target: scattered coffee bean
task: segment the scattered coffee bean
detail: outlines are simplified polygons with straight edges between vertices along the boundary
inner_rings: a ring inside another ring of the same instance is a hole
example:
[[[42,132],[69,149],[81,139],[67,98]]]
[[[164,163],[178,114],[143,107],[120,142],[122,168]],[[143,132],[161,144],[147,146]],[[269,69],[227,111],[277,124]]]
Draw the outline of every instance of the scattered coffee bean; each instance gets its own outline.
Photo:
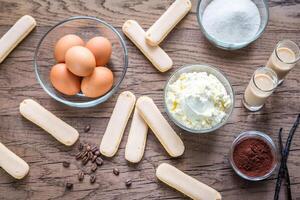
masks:
[[[78,152],[75,156],[77,160],[80,159],[81,159],[83,165],[86,165],[90,160],[92,163],[90,170],[92,175],[90,175],[90,183],[92,184],[96,182],[96,177],[93,173],[97,171],[97,168],[103,164],[103,161],[101,157],[100,156],[101,154],[98,147],[97,146],[93,144],[86,143],[82,142],[84,143],[79,143],[79,144],[78,148],[80,152]],[[85,173],[82,171],[81,170],[78,174],[78,180],[81,181],[84,179]],[[113,172],[116,176],[118,176],[120,172],[119,171],[116,167],[115,169],[114,167]],[[66,161],[64,161],[63,164],[64,167],[69,167],[70,165],[70,163]]]
[[[63,167],[68,168],[70,166],[70,162],[66,161],[63,161]]]
[[[78,180],[81,181],[84,179],[84,172],[82,171],[81,170],[78,174]]]
[[[131,179],[127,179],[125,182],[126,187],[130,187],[132,184],[132,180]]]
[[[84,132],[86,133],[90,131],[91,127],[91,125],[86,125],[84,128]]]
[[[88,152],[86,151],[84,151],[81,156],[80,158],[83,158],[87,156]]]
[[[78,150],[82,151],[84,147],[83,143],[80,142],[78,148]]]
[[[67,182],[66,185],[66,189],[71,190],[73,187],[73,183],[71,183]]]
[[[90,182],[91,184],[95,183],[96,179],[96,176],[95,175],[91,175],[90,178]]]
[[[97,157],[98,156],[94,155],[93,156],[91,161],[94,163],[96,161]]]
[[[87,157],[86,155],[82,160],[82,164],[85,165],[88,163],[89,159],[88,155]]]
[[[95,163],[94,163],[91,168],[91,171],[94,172],[97,170],[98,165]]]
[[[85,147],[90,144],[87,144],[89,143],[84,142],[83,145],[84,143],[84,147]]]
[[[93,153],[97,156],[99,156],[100,155],[100,151],[98,150]]]
[[[97,146],[94,145],[91,149],[92,152],[94,153],[99,150]]]
[[[77,160],[81,158],[83,153],[82,152],[78,152],[75,157]]]
[[[92,152],[88,152],[88,157],[90,161],[93,157],[93,153]]]
[[[120,172],[119,171],[116,167],[115,169],[114,167],[113,172],[116,176],[118,176]]]
[[[103,164],[103,160],[99,157],[97,157],[96,159],[96,163],[99,167],[100,166]]]
[[[89,145],[86,146],[86,151],[90,151],[91,150],[91,146]]]

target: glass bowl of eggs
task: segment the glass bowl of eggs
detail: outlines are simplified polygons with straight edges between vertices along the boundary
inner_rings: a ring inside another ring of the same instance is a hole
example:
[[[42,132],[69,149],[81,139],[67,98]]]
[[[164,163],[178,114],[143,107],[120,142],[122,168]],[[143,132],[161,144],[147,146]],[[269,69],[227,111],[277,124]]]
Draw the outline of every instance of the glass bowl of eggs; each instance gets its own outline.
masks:
[[[39,42],[34,55],[34,64],[36,76],[38,81],[42,87],[51,97],[60,102],[69,106],[83,108],[92,107],[104,102],[112,96],[118,89],[126,74],[128,63],[128,57],[126,45],[124,40],[118,31],[112,26],[106,22],[95,17],[81,16],[69,18],[55,25],[45,33]]]

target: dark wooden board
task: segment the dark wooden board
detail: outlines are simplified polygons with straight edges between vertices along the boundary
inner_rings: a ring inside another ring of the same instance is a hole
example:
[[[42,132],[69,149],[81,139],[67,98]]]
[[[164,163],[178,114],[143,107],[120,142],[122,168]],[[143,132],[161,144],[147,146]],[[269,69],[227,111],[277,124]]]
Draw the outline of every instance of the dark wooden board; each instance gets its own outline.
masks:
[[[17,0],[0,0],[0,35],[4,34],[21,15],[30,14],[37,20],[38,26],[9,56],[0,66],[0,141],[28,162],[31,168],[28,177],[18,182],[0,169],[0,199],[14,200],[19,199],[159,199],[187,199],[183,195],[158,181],[155,175],[155,168],[162,162],[170,163],[201,181],[220,191],[224,199],[243,200],[273,199],[276,178],[275,174],[260,183],[251,183],[243,180],[235,175],[228,162],[228,150],[235,136],[246,130],[258,130],[266,132],[277,142],[277,132],[280,127],[284,128],[284,140],[296,116],[300,111],[300,64],[288,75],[287,79],[268,100],[264,109],[259,112],[251,113],[245,110],[241,103],[242,94],[253,72],[257,66],[265,64],[275,45],[280,39],[291,39],[300,44],[300,0],[276,0],[269,1],[270,9],[270,20],[265,33],[255,42],[244,49],[230,52],[218,49],[209,43],[199,29],[196,17],[196,0],[192,1],[193,6],[192,10],[164,41],[162,47],[174,61],[174,68],[165,74],[159,73],[126,37],[129,54],[129,66],[128,71],[119,91],[132,90],[137,96],[148,95],[152,97],[164,115],[163,100],[163,88],[166,80],[172,72],[184,64],[205,63],[219,67],[231,81],[236,95],[235,109],[232,116],[226,125],[212,134],[197,135],[187,133],[170,123],[180,135],[186,146],[186,151],[181,158],[171,159],[150,130],[143,160],[138,165],[131,165],[124,159],[124,150],[128,132],[127,128],[117,155],[111,159],[105,159],[105,163],[97,172],[97,183],[90,185],[88,177],[80,184],[77,179],[77,173],[83,166],[73,158],[77,151],[76,145],[70,148],[64,147],[42,130],[20,116],[18,109],[19,103],[26,98],[34,98],[55,114],[76,128],[80,133],[80,140],[99,144],[116,101],[117,94],[101,105],[88,109],[76,109],[65,106],[50,98],[42,89],[36,80],[33,65],[33,54],[39,40],[50,27],[60,21],[71,16],[86,15],[98,17],[110,23],[120,31],[125,19],[136,19],[146,30],[158,18],[171,3],[171,0],[151,0],[145,1],[133,0],[99,0],[81,1],[64,0],[60,1],[40,0],[21,1]],[[293,142],[288,164],[291,176],[292,190],[294,199],[300,199],[300,131],[298,131]],[[66,191],[64,186],[67,181],[75,183],[72,191]],[[129,178],[133,180],[132,188],[127,189],[123,181]],[[122,172],[116,177],[111,171],[115,166]],[[84,125],[91,124],[91,132],[83,133]],[[63,168],[62,163],[66,160],[71,162],[70,168]],[[283,192],[280,199],[285,199]]]

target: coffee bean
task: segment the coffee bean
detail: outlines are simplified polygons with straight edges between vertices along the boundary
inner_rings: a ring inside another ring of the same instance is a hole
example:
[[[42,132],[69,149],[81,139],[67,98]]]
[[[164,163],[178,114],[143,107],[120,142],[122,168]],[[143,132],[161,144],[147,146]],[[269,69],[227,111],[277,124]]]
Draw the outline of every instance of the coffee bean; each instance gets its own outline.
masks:
[[[115,169],[114,167],[113,172],[116,176],[118,176],[120,172],[119,171],[116,167]]]
[[[63,167],[68,168],[70,166],[70,162],[64,161],[63,162]]]
[[[96,165],[98,164],[94,163],[91,168],[91,171],[94,172],[96,171],[98,166]]]
[[[78,150],[82,151],[84,147],[83,143],[80,142],[78,148]]]
[[[126,187],[130,187],[132,184],[132,180],[131,179],[127,179],[125,182]]]
[[[93,153],[97,156],[99,156],[100,155],[100,151],[98,150]]]
[[[82,160],[82,164],[85,165],[88,163],[89,159],[88,155],[87,157],[86,155]]]
[[[83,158],[87,156],[88,152],[87,151],[83,151],[85,152],[82,152],[81,158]]]
[[[92,152],[88,152],[88,157],[90,161],[93,157],[93,153]]]
[[[67,182],[66,185],[66,189],[71,190],[73,187],[73,183],[71,183]]]
[[[103,164],[103,160],[99,157],[97,157],[96,159],[96,163],[99,167],[100,166]]]
[[[97,157],[98,156],[94,155],[93,156],[91,161],[94,163],[96,161]]]
[[[82,158],[82,156],[83,152],[78,152],[75,157],[77,160],[81,158]]]
[[[81,181],[84,179],[84,172],[82,171],[81,170],[78,174],[78,180]]]
[[[91,184],[95,183],[96,179],[96,176],[95,175],[91,175],[90,178],[90,182]]]
[[[90,131],[91,127],[91,125],[86,125],[84,128],[84,132],[86,133]]]
[[[86,146],[86,151],[90,151],[91,150],[91,146],[89,145]]]
[[[99,151],[98,147],[94,145],[91,149],[91,150],[94,154],[96,151]]]

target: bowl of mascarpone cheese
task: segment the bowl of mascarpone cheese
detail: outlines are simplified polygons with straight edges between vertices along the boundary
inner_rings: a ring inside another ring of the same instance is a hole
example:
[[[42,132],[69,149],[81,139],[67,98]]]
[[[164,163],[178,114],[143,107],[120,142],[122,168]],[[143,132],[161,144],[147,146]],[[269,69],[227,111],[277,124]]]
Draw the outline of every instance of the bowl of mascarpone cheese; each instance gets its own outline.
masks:
[[[196,133],[206,133],[215,131],[224,125],[228,120],[234,108],[234,92],[230,83],[223,73],[215,67],[204,64],[195,64],[181,67],[171,75],[165,86],[164,93],[164,99],[166,111],[173,122],[181,128],[189,132]]]

